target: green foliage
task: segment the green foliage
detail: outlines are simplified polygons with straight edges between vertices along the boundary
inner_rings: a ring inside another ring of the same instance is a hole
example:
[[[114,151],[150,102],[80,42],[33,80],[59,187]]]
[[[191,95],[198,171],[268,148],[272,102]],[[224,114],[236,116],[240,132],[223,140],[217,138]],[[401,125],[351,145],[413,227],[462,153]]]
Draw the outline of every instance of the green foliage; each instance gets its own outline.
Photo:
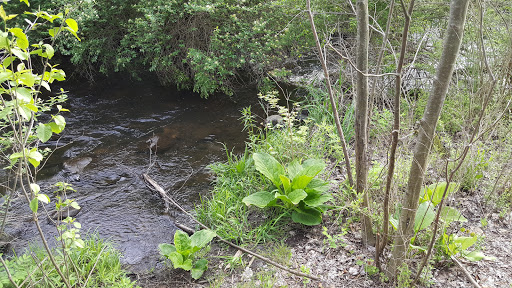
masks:
[[[229,239],[237,243],[259,243],[268,241],[274,239],[283,232],[283,228],[278,220],[283,216],[276,215],[275,211],[259,211],[264,215],[256,215],[243,204],[242,199],[265,185],[265,181],[256,172],[252,158],[248,156],[247,151],[245,155],[238,157],[228,153],[228,163],[217,163],[210,166],[210,169],[217,175],[212,192],[205,197],[201,197],[201,203],[195,208],[198,220],[204,223],[216,231],[219,236],[225,239]]]
[[[85,238],[83,248],[70,250],[65,257],[62,252],[55,253],[57,262],[62,268],[67,267],[70,276],[69,280],[71,285],[75,287],[106,287],[127,288],[136,287],[134,283],[126,276],[126,272],[121,267],[120,259],[121,255],[111,244],[101,239],[95,234]],[[17,286],[24,282],[24,287],[63,287],[64,282],[61,282],[59,276],[49,261],[40,261],[47,257],[46,251],[41,248],[33,248],[24,254],[5,261],[10,272]],[[5,268],[0,264],[0,287],[6,288],[15,287],[8,279]]]
[[[312,159],[306,160],[302,164],[297,160],[291,162],[285,169],[275,158],[268,154],[264,153],[253,153],[253,157],[256,169],[274,184],[270,190],[257,192],[245,197],[242,201],[248,206],[253,205],[260,208],[273,207],[278,207],[288,210],[292,210],[292,221],[306,225],[316,225],[321,223],[322,217],[322,213],[326,211],[327,207],[324,203],[332,199],[330,195],[326,193],[328,189],[328,182],[322,180],[314,177],[324,169],[325,165],[322,160]]]
[[[452,234],[448,236],[445,232],[442,236],[441,243],[445,253],[450,256],[454,256],[460,253],[461,256],[471,261],[489,260],[493,260],[496,258],[485,256],[480,250],[476,250],[469,252],[468,249],[477,243],[478,237],[475,233],[470,233],[470,236],[460,236]]]
[[[477,145],[472,149],[471,149],[467,158],[468,158],[463,164],[460,171],[459,175],[461,183],[461,189],[465,191],[471,191],[476,188],[478,184],[484,176],[484,174],[487,170],[489,165],[493,161],[493,157],[487,149],[481,145]]]
[[[203,230],[196,232],[190,237],[184,232],[180,230],[176,230],[174,237],[174,245],[163,243],[159,245],[160,254],[168,259],[172,262],[175,269],[180,268],[187,271],[191,271],[192,278],[198,280],[207,269],[208,260],[204,259],[194,259],[195,254],[200,250],[208,245],[213,238],[216,237],[216,233],[210,230]]]
[[[343,236],[348,233],[347,232],[348,228],[342,228],[342,233],[335,235],[331,235],[328,233],[328,229],[326,227],[322,227],[323,231],[322,230],[322,234],[327,238],[323,241],[325,246],[326,242],[330,248],[334,249],[338,248],[338,244],[339,245],[343,247],[347,245],[343,242]]]

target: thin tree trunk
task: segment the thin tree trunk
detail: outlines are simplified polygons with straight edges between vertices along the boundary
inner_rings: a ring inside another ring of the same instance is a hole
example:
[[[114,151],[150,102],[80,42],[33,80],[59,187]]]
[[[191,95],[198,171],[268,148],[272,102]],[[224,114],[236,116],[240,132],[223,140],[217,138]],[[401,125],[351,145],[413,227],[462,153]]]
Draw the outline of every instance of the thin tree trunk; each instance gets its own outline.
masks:
[[[393,180],[396,158],[396,153],[400,128],[400,104],[401,96],[402,74],[407,47],[407,40],[411,17],[413,11],[415,0],[411,0],[407,11],[403,0],[401,0],[401,4],[405,18],[404,28],[403,29],[400,56],[396,72],[397,75],[395,79],[395,93],[393,107],[394,120],[392,134],[392,139],[388,162],[389,164],[387,177],[386,181],[385,192],[383,207],[383,227],[381,240],[377,241],[376,250],[376,257],[375,262],[377,267],[380,269],[380,256],[388,242],[389,236],[389,200],[391,192],[391,185]]]
[[[410,240],[413,235],[414,221],[419,200],[419,196],[423,183],[424,175],[427,165],[427,160],[431,147],[432,141],[436,127],[452,76],[456,59],[461,45],[464,26],[469,0],[451,0],[450,16],[442,53],[433,87],[428,100],[427,106],[421,119],[412,162],[409,174],[408,185],[405,197],[402,202],[402,210],[399,223],[398,232],[394,238],[393,253],[389,264],[388,271],[391,276],[395,277],[398,269],[402,264],[405,259]]]
[[[350,186],[354,186],[349,156],[346,142],[343,131],[341,125],[332,88],[329,77],[328,68],[327,70],[326,60],[323,55],[322,50],[314,22],[313,14],[311,10],[310,4],[310,0],[307,0],[307,9],[313,34],[315,39],[317,49],[319,54],[319,58],[323,69],[329,96],[330,102],[332,107],[333,113],[334,118],[344,155],[345,160],[345,164],[347,172],[347,177],[349,181]]]
[[[356,81],[355,127],[356,177],[356,192],[363,195],[363,200],[362,205],[365,210],[362,215],[364,232],[363,239],[364,243],[373,246],[375,243],[375,237],[373,233],[371,220],[369,216],[370,210],[367,183],[368,172],[367,139],[368,111],[369,94],[368,83],[368,77],[364,75],[368,74],[368,61],[369,29],[368,0],[357,0],[356,5],[357,23],[357,47],[356,66],[358,70]]]

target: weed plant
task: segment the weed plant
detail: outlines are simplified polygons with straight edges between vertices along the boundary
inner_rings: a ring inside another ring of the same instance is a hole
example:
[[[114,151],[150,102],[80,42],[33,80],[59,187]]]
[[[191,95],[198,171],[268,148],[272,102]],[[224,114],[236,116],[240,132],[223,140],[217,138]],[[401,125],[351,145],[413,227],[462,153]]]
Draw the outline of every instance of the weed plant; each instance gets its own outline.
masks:
[[[84,240],[84,248],[80,249],[72,249],[66,254],[65,259],[61,251],[54,250],[54,254],[57,262],[61,264],[61,269],[67,268],[64,272],[68,277],[70,284],[76,287],[105,287],[128,288],[136,287],[134,283],[126,276],[126,272],[121,267],[120,259],[121,255],[119,251],[113,248],[112,244],[102,239],[97,235],[93,234]],[[44,249],[37,247],[32,247],[26,253],[5,261],[14,280],[19,287],[62,287],[63,285],[59,276],[50,262]],[[14,287],[7,277],[4,267],[0,265],[0,287]]]

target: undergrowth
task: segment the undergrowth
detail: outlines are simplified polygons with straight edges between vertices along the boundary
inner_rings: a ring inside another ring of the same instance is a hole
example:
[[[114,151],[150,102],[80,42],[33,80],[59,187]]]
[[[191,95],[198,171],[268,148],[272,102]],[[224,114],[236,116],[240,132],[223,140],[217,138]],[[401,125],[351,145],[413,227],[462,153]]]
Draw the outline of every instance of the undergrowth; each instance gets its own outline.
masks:
[[[84,248],[78,249],[70,249],[64,257],[61,251],[54,250],[55,260],[62,268],[68,277],[70,284],[74,287],[107,287],[126,288],[139,287],[126,276],[126,272],[121,267],[120,259],[121,255],[119,251],[113,248],[112,244],[93,234],[84,240]],[[21,255],[16,256],[11,259],[5,261],[12,277],[18,287],[63,287],[63,284],[52,264],[48,259],[46,251],[39,247],[31,247],[28,251]],[[0,287],[16,287],[9,281],[4,267],[0,265]]]

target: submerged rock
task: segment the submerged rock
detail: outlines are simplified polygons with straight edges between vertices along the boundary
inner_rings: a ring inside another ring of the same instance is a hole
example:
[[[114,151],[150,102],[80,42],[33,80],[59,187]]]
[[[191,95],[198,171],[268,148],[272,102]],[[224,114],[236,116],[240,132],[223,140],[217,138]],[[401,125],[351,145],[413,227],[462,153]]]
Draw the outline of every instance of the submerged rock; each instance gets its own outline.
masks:
[[[71,181],[80,181],[80,174],[86,166],[90,164],[92,162],[92,158],[90,157],[81,157],[77,158],[74,158],[64,162],[63,167],[64,168],[62,172],[63,176],[64,176]]]

